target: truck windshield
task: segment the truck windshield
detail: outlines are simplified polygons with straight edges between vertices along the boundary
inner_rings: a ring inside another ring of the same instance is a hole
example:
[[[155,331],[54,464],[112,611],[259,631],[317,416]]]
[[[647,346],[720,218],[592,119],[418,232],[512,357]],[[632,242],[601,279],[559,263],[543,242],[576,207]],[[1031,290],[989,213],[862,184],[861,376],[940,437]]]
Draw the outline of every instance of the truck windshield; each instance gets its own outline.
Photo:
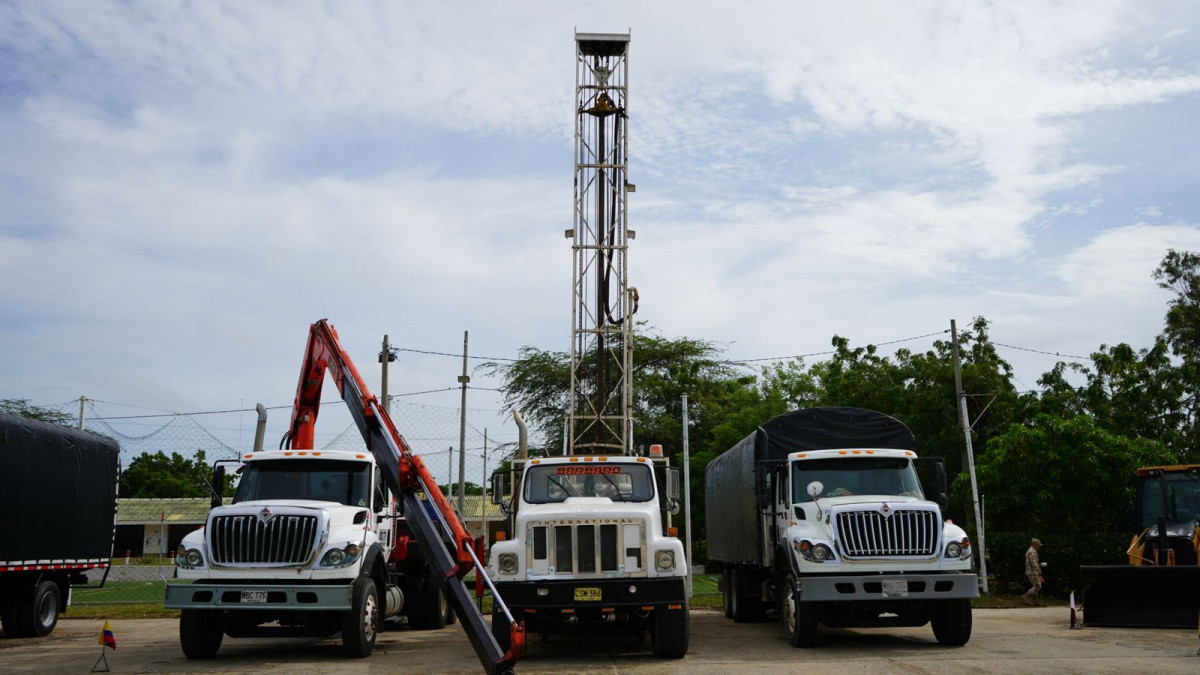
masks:
[[[247,464],[238,486],[233,503],[256,500],[273,500],[284,499],[326,501],[355,506],[366,506],[369,498],[370,467],[368,463],[334,460],[305,460],[275,460],[251,462]]]
[[[1193,531],[1193,525],[1200,514],[1200,474],[1190,473],[1167,473],[1163,475],[1164,481],[1160,483],[1157,476],[1146,478],[1141,491],[1141,502],[1139,511],[1142,515],[1142,522],[1139,528],[1156,528],[1158,517],[1164,514],[1169,535],[1177,535],[1190,536]],[[1162,489],[1164,485],[1167,491],[1166,500],[1166,512],[1163,511],[1164,503]]]
[[[652,500],[655,496],[651,473],[648,467],[640,464],[599,464],[540,465],[531,467],[525,474],[524,500],[533,504],[561,502],[570,497],[607,497],[614,501],[644,502]]]
[[[915,469],[907,458],[897,457],[860,457],[855,457],[802,460],[793,462],[792,496],[793,502],[807,502],[812,500],[807,491],[807,486],[814,481],[822,482],[823,488],[819,498],[854,495],[897,496],[924,498]]]

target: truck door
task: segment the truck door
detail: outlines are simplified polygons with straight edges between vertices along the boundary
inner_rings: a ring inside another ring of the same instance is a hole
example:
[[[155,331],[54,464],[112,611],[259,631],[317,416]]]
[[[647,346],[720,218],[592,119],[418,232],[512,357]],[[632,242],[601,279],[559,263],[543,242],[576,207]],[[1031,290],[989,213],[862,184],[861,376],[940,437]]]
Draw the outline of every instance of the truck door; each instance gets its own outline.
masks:
[[[789,492],[790,486],[788,478],[788,466],[785,462],[775,469],[774,484],[775,492],[773,545],[778,546],[780,542],[786,541],[787,533],[787,528],[789,524],[790,506]]]

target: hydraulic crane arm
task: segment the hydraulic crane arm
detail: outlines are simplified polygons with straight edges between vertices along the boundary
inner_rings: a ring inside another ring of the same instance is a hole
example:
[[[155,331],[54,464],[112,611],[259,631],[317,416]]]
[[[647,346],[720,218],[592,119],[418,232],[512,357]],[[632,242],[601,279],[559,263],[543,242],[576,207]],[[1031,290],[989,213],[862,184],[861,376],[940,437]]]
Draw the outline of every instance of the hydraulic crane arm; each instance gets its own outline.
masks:
[[[296,449],[313,449],[315,424],[325,372],[330,374],[393,493],[398,496],[409,524],[418,536],[417,542],[430,566],[445,577],[447,594],[486,672],[509,672],[524,648],[524,623],[514,620],[485,573],[482,563],[476,557],[472,539],[421,459],[411,451],[373,395],[342,346],[333,327],[324,318],[311,326],[294,405],[291,425],[283,442]],[[494,600],[508,617],[512,627],[509,651],[501,650],[472,599],[463,578],[473,568],[491,588]],[[417,492],[422,492],[435,506],[435,513],[453,547],[453,552],[446,546],[436,523],[423,507]]]

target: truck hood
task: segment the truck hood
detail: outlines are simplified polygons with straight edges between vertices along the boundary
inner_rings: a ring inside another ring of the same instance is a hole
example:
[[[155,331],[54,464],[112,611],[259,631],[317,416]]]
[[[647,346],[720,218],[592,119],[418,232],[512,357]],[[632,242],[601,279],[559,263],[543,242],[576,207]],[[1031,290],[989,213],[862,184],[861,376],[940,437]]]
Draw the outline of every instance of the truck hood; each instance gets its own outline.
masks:
[[[265,508],[276,514],[296,514],[310,511],[314,515],[324,511],[330,527],[335,528],[353,525],[355,520],[362,514],[359,524],[370,519],[366,517],[367,508],[359,506],[349,506],[336,502],[301,500],[253,500],[215,508],[210,513],[210,518],[223,515],[261,514]]]
[[[650,512],[655,506],[655,502],[628,502],[614,501],[606,497],[573,497],[561,502],[549,504],[524,504],[520,509],[519,516],[522,521],[535,520],[569,519],[576,520],[600,520],[606,518],[647,518]]]

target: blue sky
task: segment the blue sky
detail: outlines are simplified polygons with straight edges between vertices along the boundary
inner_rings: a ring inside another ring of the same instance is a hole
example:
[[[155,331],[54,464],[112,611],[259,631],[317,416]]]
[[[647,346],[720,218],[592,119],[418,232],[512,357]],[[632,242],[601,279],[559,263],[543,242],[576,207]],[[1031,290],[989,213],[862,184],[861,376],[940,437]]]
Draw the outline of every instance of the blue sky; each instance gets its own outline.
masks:
[[[1167,296],[1150,274],[1168,248],[1200,250],[1197,158],[1200,154],[1200,6],[1193,2],[616,2],[590,8],[555,2],[482,3],[326,2],[229,3],[0,1],[0,348],[0,395],[55,404],[82,396],[163,411],[225,410],[244,401],[289,402],[308,323],[328,316],[365,371],[385,333],[404,348],[457,353],[469,329],[473,354],[511,358],[522,345],[566,350],[570,316],[571,138],[575,31],[630,32],[630,227],[637,231],[629,273],[642,298],[638,318],[666,333],[725,343],[730,359],[822,352],[835,332],[857,345],[928,334],[985,315],[996,341],[1037,350],[1079,355],[1122,340],[1142,348],[1159,332]],[[453,387],[460,364],[451,358],[405,352],[393,376],[393,392]],[[1055,358],[1008,349],[1020,382],[1031,388]],[[516,434],[506,419],[481,411],[476,421],[507,441]],[[496,410],[495,393],[473,392],[473,407]],[[456,406],[456,392],[424,396],[431,405]]]

